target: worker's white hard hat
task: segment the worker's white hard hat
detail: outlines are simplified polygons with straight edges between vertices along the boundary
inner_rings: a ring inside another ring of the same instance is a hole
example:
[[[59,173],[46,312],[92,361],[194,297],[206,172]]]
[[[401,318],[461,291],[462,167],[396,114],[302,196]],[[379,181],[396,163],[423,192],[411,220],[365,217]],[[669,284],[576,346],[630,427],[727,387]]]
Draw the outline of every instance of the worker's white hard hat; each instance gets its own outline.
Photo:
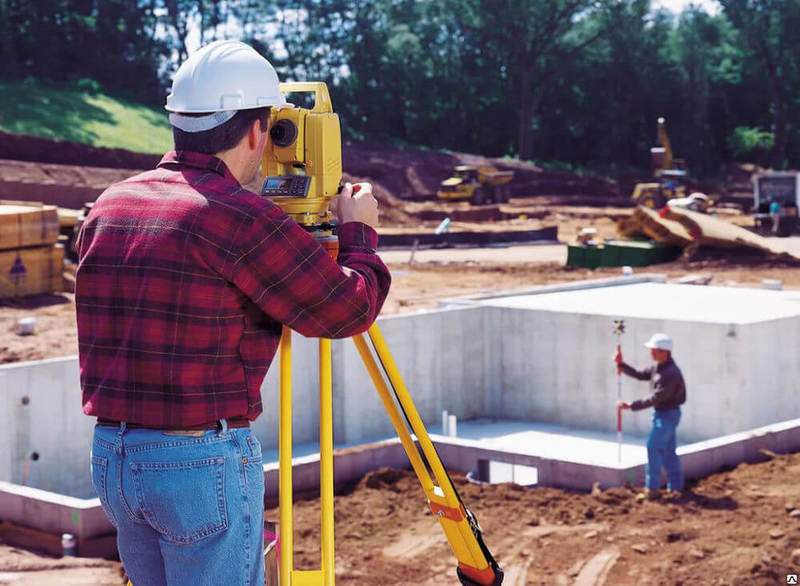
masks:
[[[286,107],[286,101],[279,89],[278,77],[272,65],[250,46],[238,41],[224,40],[210,43],[194,53],[180,66],[173,79],[172,90],[167,99],[165,109],[171,113],[170,122],[175,126],[188,132],[199,132],[216,127],[233,117],[237,111],[263,107]],[[209,116],[181,116],[187,114],[209,113]]]
[[[646,347],[652,349],[657,349],[669,351],[672,351],[673,347],[673,341],[667,334],[663,333],[654,333],[651,337],[644,345]]]

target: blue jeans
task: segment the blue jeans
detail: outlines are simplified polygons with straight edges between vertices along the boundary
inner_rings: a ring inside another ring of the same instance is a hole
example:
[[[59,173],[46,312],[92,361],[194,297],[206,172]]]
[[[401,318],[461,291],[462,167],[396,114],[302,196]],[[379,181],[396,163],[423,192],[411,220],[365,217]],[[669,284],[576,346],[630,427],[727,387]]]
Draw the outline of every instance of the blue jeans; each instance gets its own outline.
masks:
[[[224,421],[220,431],[203,431],[183,435],[151,429],[126,429],[124,422],[120,427],[96,426],[91,457],[92,480],[106,515],[117,530],[117,545],[122,563],[134,586],[177,585],[263,585],[263,509],[264,487],[261,446],[248,428],[228,429]]]
[[[681,413],[680,409],[658,410],[654,409],[652,419],[652,428],[647,441],[648,461],[646,475],[646,488],[657,491],[661,485],[661,467],[665,468],[667,476],[667,488],[674,490],[683,490],[683,475],[680,460],[676,453],[676,430],[680,420]]]

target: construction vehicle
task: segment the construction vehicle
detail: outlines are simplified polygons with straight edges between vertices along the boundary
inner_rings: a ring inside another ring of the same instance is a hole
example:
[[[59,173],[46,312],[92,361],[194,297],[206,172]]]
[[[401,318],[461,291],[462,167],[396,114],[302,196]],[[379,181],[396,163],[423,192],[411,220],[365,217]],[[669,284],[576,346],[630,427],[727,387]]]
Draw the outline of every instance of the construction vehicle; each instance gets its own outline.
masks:
[[[632,197],[634,203],[655,209],[661,208],[671,199],[685,198],[687,194],[684,183],[687,175],[686,163],[683,159],[674,158],[669,138],[666,129],[664,117],[659,117],[657,123],[657,139],[658,145],[650,149],[654,177],[656,181],[636,184]]]
[[[481,205],[488,202],[499,203],[508,202],[510,195],[510,189],[508,185],[514,177],[514,171],[502,171],[490,166],[477,167],[470,165],[460,165],[455,167],[453,176],[442,181],[437,196],[441,200],[469,201],[474,205]]]
[[[753,215],[756,231],[762,233],[771,233],[780,237],[786,237],[794,233],[799,222],[798,213],[800,206],[800,172],[770,172],[756,175],[753,179],[754,193],[754,211]]]

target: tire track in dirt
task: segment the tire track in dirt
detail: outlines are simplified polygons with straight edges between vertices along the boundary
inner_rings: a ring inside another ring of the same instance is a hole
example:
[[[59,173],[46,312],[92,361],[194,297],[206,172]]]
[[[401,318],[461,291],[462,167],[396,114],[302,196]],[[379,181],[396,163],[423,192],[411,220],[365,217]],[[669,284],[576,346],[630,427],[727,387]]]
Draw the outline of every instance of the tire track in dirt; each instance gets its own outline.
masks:
[[[528,527],[520,534],[515,546],[504,551],[503,559],[498,562],[505,572],[504,586],[524,586],[529,583],[528,573],[535,560],[534,556],[528,552],[533,549],[536,541],[554,535],[566,535],[580,532],[595,531],[600,532],[608,529],[607,524],[597,523],[591,523],[578,526],[552,525],[546,524]],[[566,584],[569,580],[566,575],[562,573],[561,578]],[[514,560],[509,562],[503,560]]]
[[[609,547],[602,550],[587,561],[574,581],[573,586],[604,586],[609,573],[620,556],[621,555],[619,549],[615,547]]]

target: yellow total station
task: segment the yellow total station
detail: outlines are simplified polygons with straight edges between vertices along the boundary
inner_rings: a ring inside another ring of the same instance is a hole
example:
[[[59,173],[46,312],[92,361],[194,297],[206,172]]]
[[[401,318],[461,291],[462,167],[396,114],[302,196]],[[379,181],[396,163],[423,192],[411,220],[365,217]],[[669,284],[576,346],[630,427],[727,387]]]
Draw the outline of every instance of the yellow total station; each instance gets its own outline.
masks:
[[[270,198],[299,224],[307,227],[328,224],[332,217],[329,207],[330,200],[338,193],[342,176],[341,130],[338,115],[334,113],[328,89],[324,82],[280,83],[280,91],[285,94],[294,93],[314,93],[314,106],[310,109],[297,107],[273,109],[271,113],[270,139],[262,159],[263,182],[261,194]]]

